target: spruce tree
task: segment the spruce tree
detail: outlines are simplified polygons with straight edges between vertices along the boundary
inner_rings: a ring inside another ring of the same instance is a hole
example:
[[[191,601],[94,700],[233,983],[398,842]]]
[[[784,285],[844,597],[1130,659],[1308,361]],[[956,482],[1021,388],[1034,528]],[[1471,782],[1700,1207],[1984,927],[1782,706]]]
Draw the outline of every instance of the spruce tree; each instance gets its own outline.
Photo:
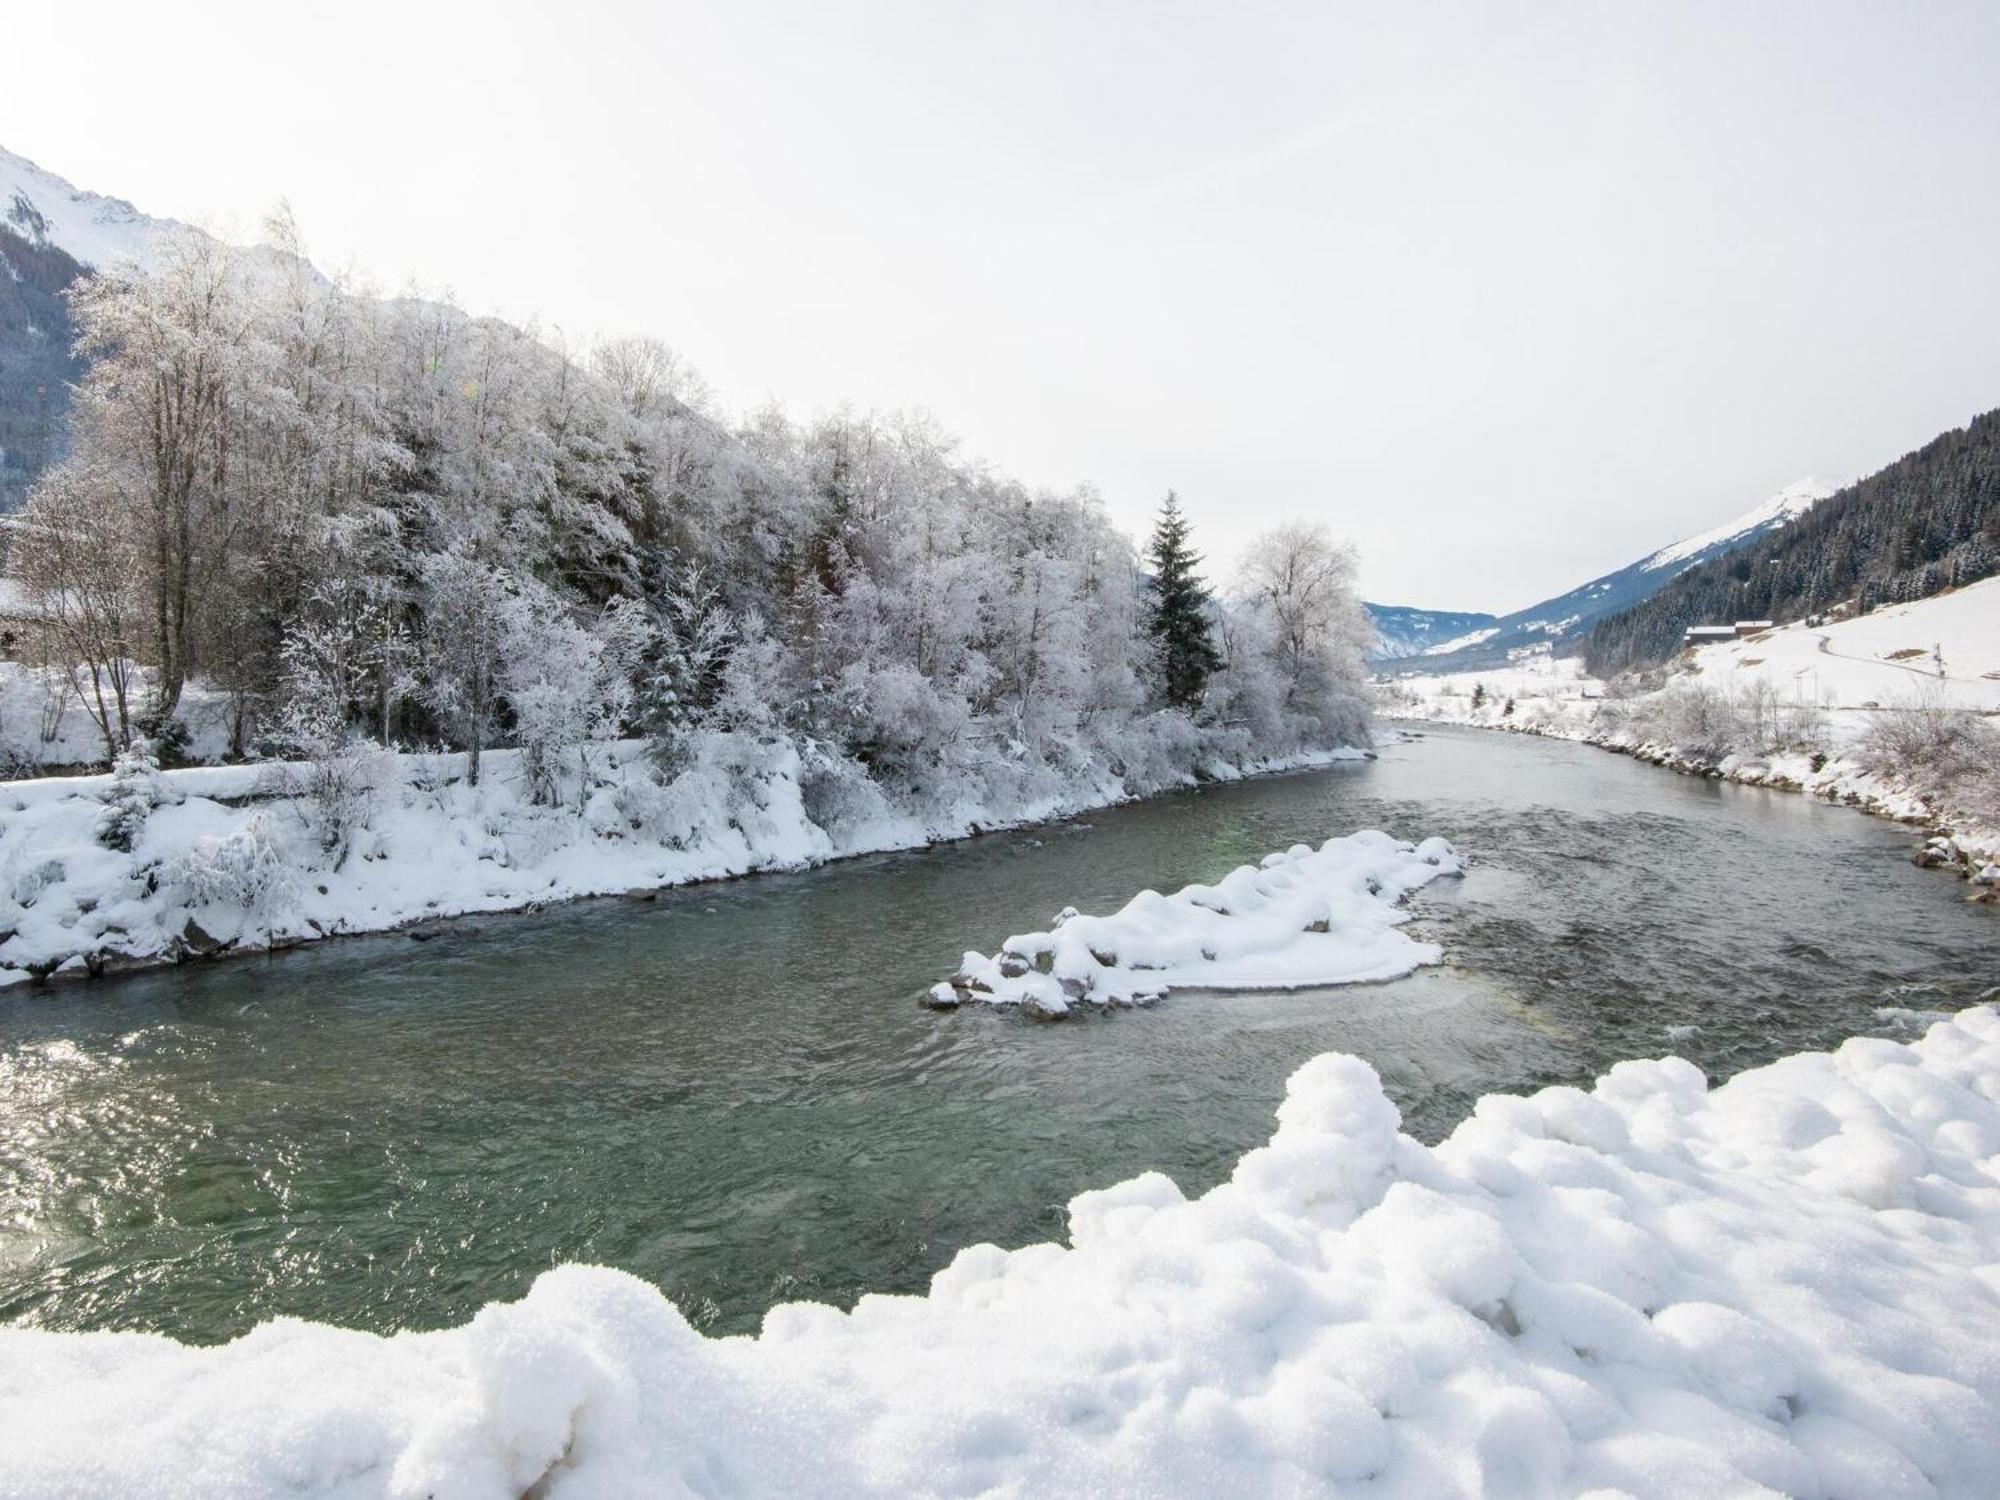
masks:
[[[1154,575],[1149,628],[1158,643],[1166,700],[1170,706],[1192,709],[1201,703],[1209,675],[1222,664],[1212,640],[1206,609],[1207,595],[1196,569],[1201,559],[1188,545],[1190,526],[1180,509],[1177,497],[1170,489],[1163,504],[1146,553]]]

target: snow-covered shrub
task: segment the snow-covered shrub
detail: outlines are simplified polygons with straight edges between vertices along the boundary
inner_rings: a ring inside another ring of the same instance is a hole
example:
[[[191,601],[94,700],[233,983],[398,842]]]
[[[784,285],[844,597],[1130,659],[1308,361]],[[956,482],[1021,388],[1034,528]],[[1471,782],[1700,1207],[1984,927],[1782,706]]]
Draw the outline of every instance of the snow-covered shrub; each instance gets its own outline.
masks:
[[[807,817],[841,844],[853,844],[860,829],[892,819],[895,815],[880,786],[870,778],[864,767],[832,746],[808,739],[800,748],[800,796]]]
[[[96,840],[106,847],[126,853],[133,849],[152,810],[166,799],[166,791],[152,743],[143,737],[136,739],[118,755],[96,827]]]
[[[845,669],[840,687],[844,698],[852,707],[851,744],[857,755],[876,775],[916,782],[943,766],[948,756],[962,745],[973,725],[965,698],[942,689],[939,684],[908,665],[888,664],[871,669],[858,664]]]
[[[1819,704],[1800,697],[1787,698],[1769,680],[1757,676],[1737,693],[1749,748],[1761,753],[1788,751],[1811,751],[1820,747],[1824,736],[1824,711]]]
[[[255,915],[266,915],[289,907],[295,895],[293,877],[270,819],[259,811],[226,833],[198,836],[168,870],[169,881],[180,886],[188,905],[218,907]]]
[[[1921,685],[1900,702],[1872,714],[1856,748],[1866,768],[1906,784],[1943,810],[1956,811],[1982,822],[2000,823],[2000,728],[1975,713],[1954,707],[1935,685]]]
[[[1185,784],[1193,777],[1205,747],[1205,735],[1183,710],[1160,710],[1130,723],[1092,725],[1091,738],[1108,773],[1130,794],[1141,795]]]
[[[607,651],[607,635],[581,625],[558,595],[532,580],[521,580],[502,608],[501,686],[510,710],[531,802],[560,806],[562,766],[569,753],[581,755],[579,810],[589,793],[589,748],[617,736],[632,706],[632,686],[615,655]],[[621,612],[606,617],[614,629],[622,629],[625,618]]]
[[[368,826],[385,792],[397,784],[399,769],[395,755],[366,738],[354,734],[337,741],[299,746],[303,759],[271,766],[263,778],[266,792],[289,799],[336,870],[344,863],[356,833]]]
[[[1690,760],[1717,762],[1748,747],[1750,739],[1743,708],[1732,696],[1699,682],[1677,684],[1631,705],[1630,730],[1643,742],[1669,747]]]
[[[631,768],[615,785],[595,791],[585,805],[585,822],[600,836],[627,837],[676,849],[691,847],[726,821],[732,790],[729,776],[718,766],[696,754],[685,771],[667,778],[642,768]]]

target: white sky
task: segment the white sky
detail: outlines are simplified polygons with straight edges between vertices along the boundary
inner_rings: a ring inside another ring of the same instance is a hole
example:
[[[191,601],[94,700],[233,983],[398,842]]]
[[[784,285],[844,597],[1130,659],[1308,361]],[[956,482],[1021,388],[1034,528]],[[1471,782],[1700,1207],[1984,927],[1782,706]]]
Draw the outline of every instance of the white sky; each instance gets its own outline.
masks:
[[[1035,484],[1093,481],[1134,530],[1169,484],[1180,490],[1219,569],[1250,532],[1285,515],[1321,516],[1360,545],[1369,597],[1443,608],[1517,608],[1745,509],[1800,475],[1865,473],[2000,400],[2000,4],[1203,4],[419,4],[9,6],[0,143],[85,187],[241,233],[288,196],[322,264],[354,263],[379,284],[448,287],[472,310],[536,316],[573,334],[656,332],[685,352],[738,411],[774,395],[801,416],[837,404],[928,407],[997,466]]]

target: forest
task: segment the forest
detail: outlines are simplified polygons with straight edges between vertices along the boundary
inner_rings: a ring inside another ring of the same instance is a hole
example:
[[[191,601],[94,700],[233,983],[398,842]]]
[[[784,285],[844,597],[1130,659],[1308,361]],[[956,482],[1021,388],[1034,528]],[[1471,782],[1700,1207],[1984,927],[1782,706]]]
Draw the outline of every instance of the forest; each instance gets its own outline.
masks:
[[[1922,598],[2000,572],[2000,410],[1987,412],[1816,505],[1795,523],[1734,552],[1691,569],[1641,603],[1596,625],[1587,639],[1586,670],[1604,677],[1666,661],[1680,650],[1686,627],[1761,618],[1784,623],[1851,604],[1861,614],[1881,605]]]
[[[1223,588],[1207,586],[1187,523],[1170,494],[1146,549],[1119,531],[1092,489],[1033,490],[970,458],[925,414],[833,412],[801,423],[774,406],[732,420],[688,363],[657,339],[619,338],[589,347],[419,295],[383,296],[314,268],[288,215],[277,215],[262,246],[240,249],[191,230],[168,241],[154,266],[78,277],[65,296],[84,372],[74,388],[66,456],[43,474],[6,528],[8,587],[31,626],[24,660],[48,694],[88,714],[106,762],[140,741],[164,762],[191,757],[189,704],[199,699],[219,727],[209,758],[323,760],[370,747],[462,750],[476,785],[482,750],[518,748],[533,800],[552,804],[593,743],[644,735],[670,775],[711,731],[788,739],[818,763],[918,799],[987,780],[1011,767],[1095,765],[1142,784],[1367,736],[1352,553],[1317,526],[1287,525],[1249,544]],[[34,759],[31,725],[0,725],[18,761]]]

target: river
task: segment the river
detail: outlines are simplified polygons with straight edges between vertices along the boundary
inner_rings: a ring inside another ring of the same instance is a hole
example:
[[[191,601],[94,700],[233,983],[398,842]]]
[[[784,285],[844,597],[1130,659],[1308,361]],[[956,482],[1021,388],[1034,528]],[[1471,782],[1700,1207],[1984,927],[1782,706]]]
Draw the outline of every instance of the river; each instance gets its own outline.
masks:
[[[1589,1080],[1617,1059],[1678,1051],[1715,1076],[1858,1033],[1913,1034],[1881,1009],[1955,1009],[2000,984],[2000,922],[1949,877],[1910,866],[1908,830],[1793,795],[1679,777],[1583,746],[1488,732],[1440,729],[1366,763],[1165,797],[1058,825],[787,875],[460,923],[429,943],[394,935],[0,998],[0,1320],[63,1328],[141,1328],[211,1342],[284,1314],[379,1330],[449,1325],[566,1259],[610,1263],[657,1283],[710,1332],[750,1331],[773,1302],[916,1290],[963,1245],[1061,1238],[1069,1196],[1156,1167],[1199,1192],[1267,1136],[1286,1076],[1314,1053],[1344,1049],[1375,1064],[1417,1136],[1439,1138],[1481,1093]],[[1174,994],[1157,1009],[1043,1024],[980,1009],[937,1015],[916,1001],[967,950],[1046,923],[1062,905],[1109,911],[1139,889],[1211,879],[1270,850],[1364,827],[1452,838],[1473,865],[1418,896],[1416,929],[1445,943],[1448,964],[1390,984],[1275,995]]]

